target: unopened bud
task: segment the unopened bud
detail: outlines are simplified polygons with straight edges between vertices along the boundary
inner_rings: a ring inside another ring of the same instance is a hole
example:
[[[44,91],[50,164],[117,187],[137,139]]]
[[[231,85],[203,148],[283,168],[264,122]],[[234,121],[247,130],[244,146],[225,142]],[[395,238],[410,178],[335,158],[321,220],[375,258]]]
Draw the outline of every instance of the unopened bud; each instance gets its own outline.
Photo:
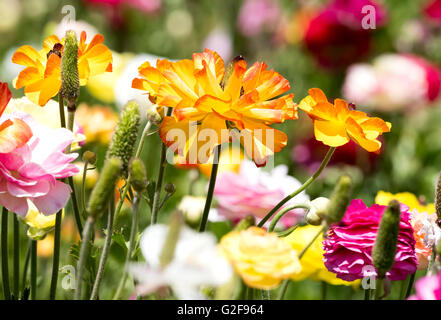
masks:
[[[91,151],[85,151],[83,154],[83,161],[87,162],[92,165],[93,165],[97,162],[96,161],[97,158],[95,153]]]
[[[116,184],[120,175],[122,164],[121,160],[118,158],[110,158],[105,161],[104,166],[99,177],[97,182],[94,188],[91,193],[90,198],[88,203],[87,212],[93,219],[97,219],[102,213],[106,209],[109,199],[111,198],[112,192],[114,192]]]
[[[323,220],[326,216],[327,208],[329,206],[330,200],[327,198],[323,197],[319,197],[310,202],[311,209],[308,212],[305,217],[305,221],[309,224],[312,225],[317,226],[322,224]]]
[[[152,123],[158,126],[160,125],[164,117],[163,108],[160,108],[160,109],[156,108],[150,108],[147,112],[147,119]],[[159,110],[160,112],[161,110],[162,109],[162,116],[161,113],[157,111]]]
[[[352,194],[353,185],[352,180],[348,175],[344,175],[340,177],[340,178],[334,190],[327,208],[326,220],[328,224],[336,223],[341,221],[351,200]]]
[[[147,185],[147,177],[145,168],[144,164],[139,158],[135,158],[130,162],[129,167],[129,171],[131,179],[131,183],[134,189],[138,192],[142,192],[146,189]]]
[[[244,58],[240,55],[238,56],[237,56],[229,63],[227,67],[223,78],[220,84],[222,88],[226,88],[225,87],[228,83],[229,80],[233,74],[236,67],[236,66],[239,68],[243,67],[246,68],[246,66]]]
[[[71,30],[67,30],[65,37],[65,42],[62,57],[61,69],[62,79],[62,84],[61,91],[64,98],[67,102],[67,106],[69,111],[75,111],[76,102],[78,98],[80,91],[80,87],[78,67],[78,47],[77,38],[75,32]]]
[[[116,157],[122,160],[122,172],[125,177],[127,177],[128,164],[134,152],[140,124],[140,113],[138,104],[134,101],[129,101],[122,110],[119,121],[114,133],[107,153],[106,158]]]
[[[167,183],[164,187],[164,191],[170,194],[174,194],[176,190],[176,188],[174,184],[172,183]]]
[[[248,229],[250,227],[255,225],[255,217],[251,215],[249,215],[247,216],[238,222],[239,223],[235,226],[234,231],[240,231]]]
[[[374,267],[377,269],[378,278],[384,278],[385,274],[392,268],[395,262],[395,257],[397,249],[397,245],[401,212],[399,202],[395,200],[390,201],[388,206],[385,210],[381,219],[372,253]]]

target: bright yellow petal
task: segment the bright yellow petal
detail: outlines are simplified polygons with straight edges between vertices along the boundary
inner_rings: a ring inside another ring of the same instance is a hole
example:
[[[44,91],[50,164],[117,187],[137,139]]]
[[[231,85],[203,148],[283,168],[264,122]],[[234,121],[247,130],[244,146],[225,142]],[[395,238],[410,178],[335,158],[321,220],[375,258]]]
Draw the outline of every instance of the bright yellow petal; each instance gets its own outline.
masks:
[[[345,124],[335,121],[327,121],[315,120],[314,123],[314,128],[315,138],[319,141],[323,142],[326,145],[333,147],[338,147],[343,145],[349,142],[349,138],[346,132]]]

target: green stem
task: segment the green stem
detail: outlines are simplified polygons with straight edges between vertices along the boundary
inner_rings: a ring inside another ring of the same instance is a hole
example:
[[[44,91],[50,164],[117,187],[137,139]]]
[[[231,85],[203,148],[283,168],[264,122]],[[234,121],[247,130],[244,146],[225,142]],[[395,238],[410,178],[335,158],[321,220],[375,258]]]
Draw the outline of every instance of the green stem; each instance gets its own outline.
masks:
[[[279,220],[286,214],[290,211],[294,209],[301,208],[305,209],[308,211],[312,208],[307,204],[297,204],[284,208],[278,212],[272,220],[269,226],[268,231],[269,232],[273,232],[274,229]]]
[[[311,240],[307,245],[301,252],[298,257],[299,260],[302,259],[302,258],[307,251],[319,236],[325,231],[327,227],[325,226],[323,226]]]
[[[87,176],[88,165],[88,161],[85,161],[84,163],[82,179],[81,194],[82,195],[81,198],[82,199],[81,208],[82,212],[86,212],[86,187],[85,187]]]
[[[31,298],[32,300],[36,300],[37,286],[37,242],[36,240],[32,240],[31,245]]]
[[[87,258],[88,253],[89,249],[89,244],[93,230],[94,230],[95,220],[90,216],[86,221],[86,223],[83,232],[83,236],[81,246],[79,258],[77,266],[77,280],[75,293],[74,298],[76,300],[82,299],[82,285]]]
[[[263,227],[264,224],[286,203],[300,193],[309,187],[309,185],[317,179],[320,175],[328,163],[332,156],[336,148],[332,146],[328,151],[320,166],[314,174],[298,189],[286,197],[282,200],[263,218],[258,225],[258,227]]]
[[[54,236],[54,242],[53,261],[51,281],[49,299],[54,300],[56,296],[56,292],[58,279],[59,267],[60,250],[61,234],[61,228],[62,214],[63,210],[59,210],[56,215],[55,227]]]
[[[15,299],[18,299],[19,293],[20,271],[20,237],[19,222],[16,214],[13,214],[14,242],[13,251],[14,249],[13,264],[14,289],[13,291]]]
[[[116,292],[112,300],[116,300],[120,297],[121,292],[125,285],[127,277],[127,268],[132,256],[132,254],[135,244],[135,240],[138,229],[139,211],[139,207],[140,197],[137,195],[134,200],[133,207],[133,215],[132,220],[131,231],[129,241],[129,245],[128,250],[126,255],[125,266],[123,271],[123,275],[121,279]]]
[[[151,220],[151,224],[155,224],[157,221],[157,217],[159,212],[161,193],[165,170],[167,164],[166,159],[167,146],[164,144],[162,144],[161,151],[160,164],[158,178],[155,188],[153,203],[152,208]]]
[[[376,283],[375,296],[375,300],[380,300],[382,296],[383,290],[383,279],[381,278],[377,278]]]
[[[219,158],[221,150],[221,145],[218,145],[215,149],[215,150],[211,172],[207,196],[200,224],[199,231],[200,232],[204,232],[206,229],[209,213],[211,207],[217,175],[219,164]]]
[[[66,128],[66,124],[64,108],[64,104],[63,97],[60,91],[59,96],[59,105],[60,123],[62,128]]]
[[[410,295],[412,291],[415,280],[416,273],[413,273],[410,277],[406,292],[405,299],[407,299]]]
[[[2,275],[3,291],[5,300],[9,300],[11,299],[9,279],[8,250],[8,211],[4,206],[2,210],[1,229],[1,247],[2,269]]]
[[[28,242],[28,247],[26,253],[25,260],[23,268],[22,279],[22,287],[21,289],[23,293],[26,286],[28,272],[28,268],[30,259],[32,243],[32,239],[29,239]]]
[[[103,277],[108,256],[111,245],[113,230],[113,222],[115,211],[115,198],[113,193],[111,197],[110,202],[108,213],[108,218],[106,235],[105,240],[100,259],[97,274],[94,283],[91,295],[90,300],[96,300],[98,296],[100,284]]]
[[[285,279],[282,283],[277,300],[283,300],[290,283],[290,281],[289,279]]]
[[[321,281],[321,286],[322,300],[326,300],[327,299],[328,285],[326,281]]]

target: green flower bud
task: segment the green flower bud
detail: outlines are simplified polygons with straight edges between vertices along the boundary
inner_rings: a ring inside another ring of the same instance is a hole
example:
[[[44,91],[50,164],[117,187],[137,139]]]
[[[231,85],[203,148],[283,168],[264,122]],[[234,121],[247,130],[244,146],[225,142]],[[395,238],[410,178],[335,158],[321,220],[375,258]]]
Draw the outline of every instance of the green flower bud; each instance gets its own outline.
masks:
[[[172,183],[167,183],[164,187],[164,191],[170,194],[174,194],[176,190],[176,188],[174,184]]]
[[[127,177],[128,164],[133,155],[139,129],[140,121],[139,105],[134,101],[130,101],[125,106],[121,113],[119,121],[114,133],[107,153],[106,158],[116,157],[122,160],[122,172],[125,177]]]
[[[377,269],[378,276],[381,280],[385,275],[392,267],[394,265],[398,239],[400,218],[401,214],[399,201],[392,200],[384,212],[380,223],[372,254],[374,267]]]
[[[316,226],[321,225],[323,221],[323,219],[326,215],[328,204],[329,206],[330,200],[327,198],[323,197],[319,197],[310,202],[311,208],[308,212],[305,217],[305,220],[308,224]]]
[[[65,39],[65,43],[63,52],[61,65],[62,83],[61,91],[63,96],[67,103],[68,110],[75,111],[76,102],[78,98],[80,92],[80,88],[78,66],[78,44],[76,35],[74,31],[70,30],[66,32]]]
[[[97,219],[103,212],[106,208],[110,197],[111,199],[112,192],[115,192],[115,186],[120,176],[122,165],[122,161],[118,158],[110,158],[105,161],[104,166],[96,184],[94,188],[91,193],[90,198],[88,203],[87,212],[92,219]]]
[[[328,224],[340,222],[343,217],[350,202],[352,196],[352,192],[353,186],[352,179],[348,175],[344,175],[340,177],[340,178],[334,190],[329,203],[327,210],[326,220]]]
[[[144,164],[139,158],[135,158],[130,162],[129,167],[129,171],[131,179],[131,183],[133,187],[136,191],[141,193],[145,190],[147,186],[147,182],[146,171]]]
[[[95,153],[91,151],[85,151],[83,154],[83,158],[82,156],[83,161],[87,162],[92,165],[93,165],[97,162],[96,161],[97,158]]]
[[[160,266],[163,268],[167,266],[173,259],[176,246],[179,240],[181,229],[184,219],[182,215],[179,211],[172,215],[170,220],[167,235],[159,258],[160,262]]]
[[[438,177],[436,186],[435,199],[435,205],[437,217],[437,223],[441,228],[441,171]]]
[[[235,226],[234,231],[240,231],[248,229],[250,227],[255,225],[255,220],[254,216],[250,215],[246,216],[246,217],[239,221],[239,223]]]

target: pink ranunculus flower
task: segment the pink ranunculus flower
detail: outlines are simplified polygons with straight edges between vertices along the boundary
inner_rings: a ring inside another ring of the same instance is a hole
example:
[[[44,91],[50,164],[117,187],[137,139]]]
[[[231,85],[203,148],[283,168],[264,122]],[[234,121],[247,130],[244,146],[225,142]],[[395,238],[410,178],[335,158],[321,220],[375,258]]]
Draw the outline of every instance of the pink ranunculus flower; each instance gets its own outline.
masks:
[[[374,205],[367,207],[360,198],[351,202],[341,222],[330,227],[328,234],[323,243],[323,247],[325,251],[324,258],[325,265],[329,271],[336,273],[338,278],[348,281],[353,281],[357,279],[361,279],[370,272],[373,265],[372,252],[381,218],[386,207],[381,205]],[[418,262],[415,250],[415,240],[413,235],[414,231],[410,222],[410,213],[407,206],[401,204],[401,218],[395,262],[391,270],[386,273],[386,277],[392,280],[403,280],[410,274],[414,273],[417,269]]]
[[[440,69],[422,58],[413,55],[405,54],[386,54],[380,56],[374,60],[372,64],[357,64],[350,67],[347,74],[343,88],[344,97],[353,103],[381,111],[393,111],[407,109],[414,109],[424,106],[438,98],[441,92],[441,73]]]
[[[441,272],[437,275],[426,276],[420,279],[415,283],[416,294],[409,297],[408,300],[441,300]]]
[[[275,206],[285,197],[300,187],[301,183],[294,178],[288,175],[288,168],[282,164],[276,167],[270,172],[265,172],[260,168],[256,167],[254,163],[248,160],[244,160],[241,164],[239,173],[231,172],[224,172],[218,177],[214,192],[214,195],[218,203],[217,214],[230,220],[237,221],[249,215],[255,216],[257,220],[264,218],[269,211]],[[304,209],[293,210],[282,218],[281,222],[287,226],[290,226],[302,219],[304,214]],[[309,197],[304,191],[286,203],[284,207],[296,204],[309,203]]]
[[[0,153],[0,204],[9,210],[23,217],[28,213],[28,201],[32,202],[40,212],[46,215],[54,214],[65,206],[69,198],[71,190],[69,186],[57,179],[69,177],[79,172],[78,168],[71,163],[78,155],[74,153],[64,154],[64,149],[74,141],[74,133],[64,128],[53,129],[43,126],[35,121],[30,115],[22,112],[16,112],[9,114],[4,114],[0,119],[0,123],[10,117],[21,119],[32,129],[33,136],[25,145],[9,153]]]

